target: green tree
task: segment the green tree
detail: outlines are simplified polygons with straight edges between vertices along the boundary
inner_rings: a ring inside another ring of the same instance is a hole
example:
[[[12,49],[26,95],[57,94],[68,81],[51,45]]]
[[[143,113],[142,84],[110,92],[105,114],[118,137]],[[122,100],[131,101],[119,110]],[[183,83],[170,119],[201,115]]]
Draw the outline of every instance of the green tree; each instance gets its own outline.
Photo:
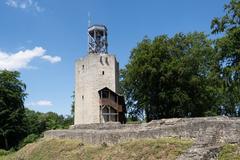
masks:
[[[27,131],[27,135],[28,135],[32,134],[39,135],[44,131],[45,131],[47,127],[47,123],[45,119],[43,118],[44,114],[45,113],[36,112],[27,108],[25,108],[25,115],[24,119],[25,129]]]
[[[25,91],[26,87],[24,83],[18,79],[20,75],[19,72],[1,71],[0,72],[0,141],[3,140],[5,149],[8,149],[13,146],[17,144],[19,141],[24,135],[24,126],[23,122],[24,114],[24,100],[26,95]]]
[[[72,97],[71,95],[72,100],[71,109],[71,115],[74,119],[74,115],[75,111],[74,113],[75,107],[74,109],[75,105],[75,93],[74,91]]]
[[[18,146],[18,149],[26,145],[26,144],[34,142],[34,141],[40,137],[42,137],[42,133],[47,130],[56,129],[65,129],[69,127],[69,126],[73,124],[73,120],[72,116],[67,116],[65,117],[61,115],[59,115],[53,112],[44,113],[38,112],[36,112],[27,108],[25,108],[24,125],[25,125],[26,137],[23,138],[25,139],[22,139]]]
[[[214,18],[211,25],[212,33],[216,34],[221,32],[224,33],[224,36],[216,40],[216,50],[217,54],[216,59],[219,63],[217,73],[222,81],[221,91],[222,93],[222,100],[221,104],[227,115],[232,116],[236,116],[237,112],[235,111],[239,110],[240,104],[240,46],[240,0],[231,0],[230,3],[225,5],[226,15],[220,18]]]
[[[129,85],[128,84],[125,79],[127,71],[126,69],[122,69],[121,68],[120,73],[119,93],[125,96],[125,103],[127,107],[127,117],[128,121],[139,121],[144,120],[144,109],[140,107],[137,106],[136,100],[131,97],[133,97],[132,94],[131,86]]]
[[[132,50],[129,63],[122,72],[122,80],[123,90],[127,100],[135,110],[143,109],[145,112],[147,121],[154,119],[174,117],[199,116],[203,116],[206,114],[218,114],[218,109],[217,102],[218,92],[214,87],[218,83],[212,81],[217,78],[212,73],[215,63],[213,60],[214,52],[211,41],[207,39],[207,36],[202,33],[192,33],[185,35],[180,33],[175,35],[172,39],[165,35],[157,37],[153,40],[146,38],[138,44],[138,46]]]
[[[73,122],[72,116],[68,116],[58,115],[57,113],[51,112],[43,113],[34,111],[26,108],[25,111],[25,118],[24,122],[26,127],[27,135],[33,134],[38,135],[47,130],[55,129],[59,129],[68,128],[70,124],[71,126]]]

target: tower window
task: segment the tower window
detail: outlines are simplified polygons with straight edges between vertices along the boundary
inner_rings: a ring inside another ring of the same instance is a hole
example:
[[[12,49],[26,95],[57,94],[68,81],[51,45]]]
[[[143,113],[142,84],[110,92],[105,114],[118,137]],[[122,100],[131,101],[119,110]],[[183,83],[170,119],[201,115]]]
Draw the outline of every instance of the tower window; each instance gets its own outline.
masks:
[[[82,95],[82,99],[84,99],[84,95]]]
[[[82,69],[84,69],[84,65],[82,65]]]
[[[102,71],[102,75],[104,75],[104,71]]]
[[[100,62],[103,66],[102,56],[100,56]]]
[[[109,65],[108,58],[107,56],[105,59],[106,64]]]

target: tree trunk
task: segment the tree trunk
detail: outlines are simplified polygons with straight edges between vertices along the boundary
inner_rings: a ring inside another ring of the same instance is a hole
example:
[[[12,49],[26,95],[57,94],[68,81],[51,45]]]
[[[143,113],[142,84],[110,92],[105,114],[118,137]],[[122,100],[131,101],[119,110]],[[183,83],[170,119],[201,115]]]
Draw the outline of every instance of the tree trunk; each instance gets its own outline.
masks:
[[[8,145],[8,142],[7,137],[4,136],[5,147],[7,151],[9,147]]]

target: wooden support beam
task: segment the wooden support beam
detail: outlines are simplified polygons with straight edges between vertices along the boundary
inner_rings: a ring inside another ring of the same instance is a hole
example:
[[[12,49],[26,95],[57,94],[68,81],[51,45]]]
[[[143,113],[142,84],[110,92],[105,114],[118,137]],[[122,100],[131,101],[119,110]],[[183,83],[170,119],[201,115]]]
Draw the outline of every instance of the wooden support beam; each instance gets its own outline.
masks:
[[[100,116],[99,119],[101,124],[102,122],[101,118],[102,120],[102,106],[100,105],[99,109],[100,107],[100,112],[99,110],[100,114],[98,115]]]

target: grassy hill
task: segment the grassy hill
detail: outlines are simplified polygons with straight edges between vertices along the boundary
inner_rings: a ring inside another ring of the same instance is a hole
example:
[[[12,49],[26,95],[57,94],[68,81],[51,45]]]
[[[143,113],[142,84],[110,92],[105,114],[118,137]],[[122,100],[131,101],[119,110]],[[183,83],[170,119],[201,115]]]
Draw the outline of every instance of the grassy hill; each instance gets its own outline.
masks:
[[[100,145],[95,145],[83,144],[80,140],[64,139],[49,139],[43,138],[34,143],[27,145],[18,151],[4,156],[0,156],[0,160],[93,160],[120,160],[124,159],[133,160],[143,160],[148,159],[153,160],[157,159],[168,160],[173,160],[193,145],[193,140],[172,138],[148,139],[134,140],[114,145],[108,145],[104,144]],[[218,156],[218,160],[240,160],[240,145],[236,144],[227,144],[223,146],[221,151]]]
[[[159,139],[146,139],[130,141],[114,145],[109,145],[104,144],[100,145],[89,145],[81,143],[81,141],[68,139],[40,139],[38,142],[26,145],[26,146],[17,152],[9,154],[10,155],[0,157],[1,160],[9,159],[18,160],[49,160],[53,159],[62,160],[76,160],[83,159],[90,160],[109,159],[107,160],[116,159],[137,159],[135,160],[144,159],[152,159],[150,160],[159,159],[172,160],[182,153],[192,145],[192,141],[187,139],[167,138],[161,138]]]

